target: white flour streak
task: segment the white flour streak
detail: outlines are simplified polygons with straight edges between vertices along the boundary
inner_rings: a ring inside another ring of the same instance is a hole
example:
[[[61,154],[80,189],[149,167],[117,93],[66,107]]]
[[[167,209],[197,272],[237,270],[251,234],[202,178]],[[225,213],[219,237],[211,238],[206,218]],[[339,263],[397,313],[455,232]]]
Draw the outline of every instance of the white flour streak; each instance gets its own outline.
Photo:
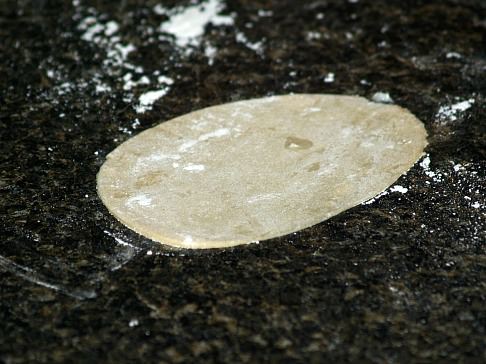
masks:
[[[155,153],[148,156],[149,157],[144,157],[140,158],[138,162],[143,164],[147,162],[154,162],[166,160],[168,159],[173,160],[178,160],[182,157],[181,156],[177,154],[171,154]]]
[[[216,130],[215,131],[204,134],[199,137],[198,140],[203,141],[205,141],[211,138],[219,138],[230,134],[230,133],[229,129],[225,128],[221,128]]]
[[[388,191],[384,191],[369,200],[366,201],[361,204],[363,205],[367,205],[371,204],[377,200],[381,197],[387,195],[388,193]]]
[[[333,83],[335,80],[335,74],[331,72],[332,73],[328,73],[324,79],[324,82],[327,83]]]
[[[158,76],[157,79],[158,83],[161,84],[171,85],[175,82],[174,81],[173,79],[166,76],[160,75],[162,76]]]
[[[216,48],[210,44],[206,44],[204,52],[206,57],[208,58],[208,65],[213,65],[215,56],[216,56],[217,52],[217,48]]]
[[[136,118],[131,125],[132,128],[135,129],[139,127],[140,126],[140,122],[138,118]]]
[[[91,15],[86,17],[79,22],[78,29],[82,31],[81,39],[94,45],[106,52],[106,58],[102,60],[102,74],[97,74],[89,80],[94,84],[96,93],[100,94],[113,91],[111,87],[102,82],[103,77],[110,77],[113,83],[122,82],[122,89],[126,92],[123,97],[124,102],[130,103],[134,101],[134,95],[131,91],[136,88],[145,87],[152,83],[148,75],[143,74],[144,70],[143,67],[132,64],[128,60],[129,55],[137,51],[136,47],[131,43],[122,41],[122,37],[120,25],[115,20],[106,20],[106,14],[98,14],[94,9],[90,8]],[[169,90],[169,86],[174,83],[173,79],[165,76],[158,76],[157,81],[157,85],[158,89],[145,92],[140,95],[138,101],[138,105],[134,108],[138,113],[142,113],[152,109],[153,103],[165,95]],[[59,95],[72,91],[73,87],[77,87],[80,85],[71,85],[58,86]]]
[[[438,174],[430,169],[430,158],[428,153],[420,163],[420,165],[423,169],[425,174],[429,177],[434,179],[435,182],[440,181],[442,176],[439,174]]]
[[[453,167],[454,171],[457,172],[465,170],[464,166],[458,163],[457,165],[456,163]]]
[[[152,198],[151,198],[145,194],[141,193],[128,199],[127,200],[125,204],[128,206],[133,206],[133,204],[137,204],[141,206],[150,206],[152,202]]]
[[[404,187],[400,185],[396,185],[382,192],[376,196],[362,203],[362,205],[367,205],[371,204],[380,198],[392,192],[398,192],[403,194],[407,193],[409,189]]]
[[[392,103],[394,102],[389,93],[381,92],[376,92],[372,97],[372,101],[380,103]]]
[[[139,173],[142,172],[148,168],[148,166],[152,166],[155,165],[154,162],[161,162],[163,163],[167,161],[179,160],[182,156],[175,154],[154,153],[147,156],[139,157],[134,168],[135,173]]]
[[[478,209],[483,207],[485,206],[483,206],[477,201],[475,202],[472,204],[471,203],[471,207],[476,208],[474,209]]]
[[[409,189],[400,185],[394,185],[369,200],[366,201],[361,204],[363,205],[367,205],[371,204],[380,198],[393,192],[398,192],[403,194],[408,193]]]
[[[139,325],[139,323],[138,319],[131,319],[128,324],[128,325],[130,328],[135,327]]]
[[[458,59],[462,58],[462,55],[460,53],[454,52],[450,52],[446,54],[446,58],[449,59],[454,59],[452,58]]]
[[[111,91],[111,87],[108,85],[101,83],[99,84],[97,84],[95,88],[96,93],[104,93],[109,92]]]
[[[131,90],[134,87],[141,85],[146,85],[150,84],[150,80],[147,76],[143,76],[138,79],[137,81],[133,81],[132,78],[133,76],[131,72],[128,72],[123,78],[124,82],[123,89],[127,91],[127,90]]]
[[[104,31],[105,35],[109,37],[111,36],[119,30],[119,25],[114,21],[108,21],[110,22],[106,23],[106,27]]]
[[[100,24],[96,23],[87,28],[85,32],[82,36],[81,39],[86,40],[84,41],[92,42],[96,40],[95,36],[104,31],[104,26]]]
[[[157,80],[161,88],[158,90],[154,90],[148,91],[144,93],[139,96],[139,104],[136,108],[136,113],[143,113],[147,111],[152,109],[153,104],[159,99],[166,95],[170,91],[169,85],[173,84],[174,80],[168,77],[164,76],[158,76]]]
[[[174,36],[176,45],[183,48],[189,45],[197,47],[200,43],[200,39],[204,32],[206,26],[210,23],[216,26],[225,25],[234,25],[234,17],[226,15],[219,15],[219,12],[224,8],[219,0],[209,0],[208,2],[198,5],[194,5],[184,8],[177,8],[173,10],[168,10],[159,5],[154,8],[154,12],[160,15],[164,14],[169,16],[169,20],[160,25],[159,31],[170,34]]]
[[[236,41],[243,44],[248,48],[260,55],[263,55],[263,42],[259,41],[260,42],[250,42],[244,33],[240,32],[239,31],[236,35]]]
[[[317,40],[317,39],[321,39],[322,36],[321,33],[313,31],[311,31],[307,33],[306,37],[308,41]]]
[[[473,98],[466,100],[450,105],[440,107],[436,115],[436,119],[437,118],[444,123],[446,123],[449,121],[453,121],[457,120],[460,115],[465,111],[472,107],[475,101]]]
[[[117,22],[113,21],[109,21],[106,23],[101,23],[96,16],[88,16],[78,25],[78,29],[84,31],[81,37],[81,39],[106,49],[107,58],[103,62],[106,71],[111,74],[114,70],[113,67],[135,68],[133,65],[126,62],[129,54],[137,49],[130,43],[124,44],[120,42],[120,37],[114,34],[119,33],[119,26]]]
[[[408,192],[408,188],[406,188],[400,185],[397,185],[393,186],[390,190],[390,192],[398,192],[404,194],[407,192]]]
[[[183,242],[187,244],[193,243],[193,239],[192,236],[188,235],[186,236],[185,237]]]
[[[169,90],[166,86],[165,88],[159,90],[153,91],[149,91],[144,93],[139,96],[139,104],[136,108],[136,112],[139,113],[143,113],[147,111],[147,110],[151,110],[154,103],[159,99],[166,95]]]
[[[248,198],[247,202],[251,204],[257,202],[271,200],[277,198],[282,194],[279,193],[269,193],[265,194],[262,194],[253,196],[249,198]]]
[[[273,11],[269,10],[259,9],[258,12],[258,16],[261,17],[269,17],[273,16]]]
[[[119,43],[110,43],[111,48],[108,48],[107,55],[108,58],[103,61],[103,64],[109,67],[122,67],[132,69],[136,67],[132,64],[128,63],[127,62],[128,55],[132,52],[136,51],[136,47],[131,44],[124,45]],[[118,37],[112,37],[116,39]]]
[[[189,164],[185,166],[184,165],[183,169],[192,172],[199,172],[205,170],[205,166],[200,164]]]
[[[430,168],[430,158],[427,154],[426,157],[420,162],[420,166],[425,170],[429,170]]]
[[[190,140],[186,142],[185,142],[180,146],[178,150],[181,152],[184,152],[188,150],[198,143],[198,141],[194,140]]]

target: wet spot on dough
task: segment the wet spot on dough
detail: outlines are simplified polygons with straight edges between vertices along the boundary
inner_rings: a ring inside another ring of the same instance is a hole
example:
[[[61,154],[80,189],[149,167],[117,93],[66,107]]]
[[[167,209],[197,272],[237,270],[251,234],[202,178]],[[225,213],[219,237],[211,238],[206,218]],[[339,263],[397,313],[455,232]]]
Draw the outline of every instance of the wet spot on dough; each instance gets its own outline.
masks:
[[[284,145],[286,149],[293,150],[305,150],[310,148],[313,146],[313,142],[307,139],[295,137],[296,136],[288,136],[286,140]]]

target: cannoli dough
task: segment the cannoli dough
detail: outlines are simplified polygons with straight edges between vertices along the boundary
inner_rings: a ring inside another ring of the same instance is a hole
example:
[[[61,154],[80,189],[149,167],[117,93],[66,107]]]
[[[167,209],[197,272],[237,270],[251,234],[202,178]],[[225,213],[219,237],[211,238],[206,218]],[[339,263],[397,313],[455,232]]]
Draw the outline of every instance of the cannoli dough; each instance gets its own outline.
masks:
[[[373,103],[361,97],[333,95],[297,94],[241,101],[205,108],[162,123],[131,138],[112,151],[98,173],[97,186],[99,195],[110,212],[125,225],[146,237],[161,243],[183,248],[222,248],[282,236],[314,225],[375,196],[391,185],[419,159],[427,143],[424,125],[408,111],[398,106]]]

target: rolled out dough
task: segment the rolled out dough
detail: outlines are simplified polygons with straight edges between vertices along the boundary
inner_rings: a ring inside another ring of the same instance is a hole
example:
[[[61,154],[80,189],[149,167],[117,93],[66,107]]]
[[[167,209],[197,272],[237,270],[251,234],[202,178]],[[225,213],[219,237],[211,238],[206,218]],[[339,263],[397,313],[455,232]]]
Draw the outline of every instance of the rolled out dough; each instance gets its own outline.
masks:
[[[426,132],[422,123],[408,111],[397,106],[377,104],[360,97],[331,95],[301,94],[263,98],[230,103],[198,110],[163,123],[143,132],[123,143],[108,155],[97,176],[98,193],[110,212],[125,225],[148,238],[172,246],[190,248],[215,248],[232,246],[281,236],[316,224],[373,197],[391,185],[419,159],[426,144]]]

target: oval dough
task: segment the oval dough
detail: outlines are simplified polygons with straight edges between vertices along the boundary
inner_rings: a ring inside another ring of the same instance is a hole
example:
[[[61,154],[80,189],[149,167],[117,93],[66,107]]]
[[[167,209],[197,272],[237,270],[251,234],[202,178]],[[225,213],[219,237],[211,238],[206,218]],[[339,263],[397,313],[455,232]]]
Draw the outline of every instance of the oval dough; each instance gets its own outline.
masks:
[[[177,247],[192,248],[217,248],[237,245],[281,236],[316,224],[373,197],[391,185],[419,159],[426,144],[426,132],[422,123],[408,111],[397,106],[379,104],[354,96],[299,94],[241,101],[202,109],[173,119],[141,133],[125,142],[108,155],[97,176],[98,193],[110,212],[125,225],[150,239]]]

